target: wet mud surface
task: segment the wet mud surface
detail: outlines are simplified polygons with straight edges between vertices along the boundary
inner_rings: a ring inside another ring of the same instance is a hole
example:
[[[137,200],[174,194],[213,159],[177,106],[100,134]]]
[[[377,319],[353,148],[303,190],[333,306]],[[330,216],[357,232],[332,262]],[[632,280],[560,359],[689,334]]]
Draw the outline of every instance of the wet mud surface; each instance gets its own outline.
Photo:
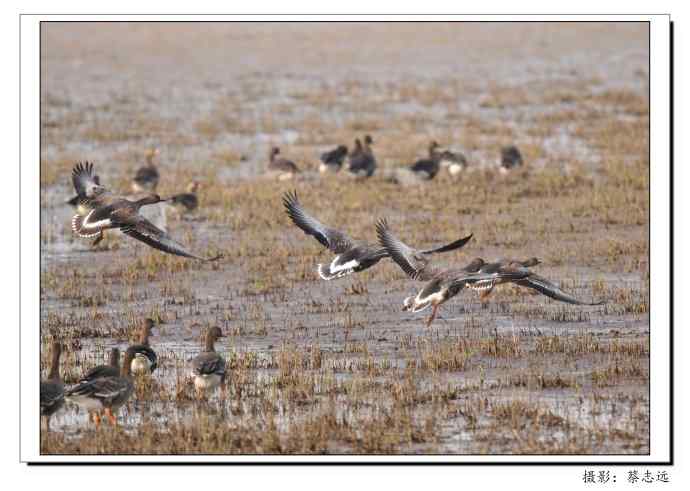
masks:
[[[51,420],[51,433],[42,432],[43,453],[231,453],[644,454],[649,452],[648,78],[646,26],[480,24],[322,25],[99,25],[42,24],[41,281],[42,365],[47,367],[47,340],[56,335],[68,346],[61,373],[69,383],[94,364],[104,363],[111,346],[127,347],[143,317],[157,321],[151,341],[161,360],[152,378],[138,379],[136,396],[120,413],[120,428],[91,429],[86,414],[69,404]],[[332,261],[330,253],[291,224],[282,209],[281,195],[297,188],[303,206],[322,221],[373,243],[377,218],[387,217],[398,237],[415,246],[430,246],[473,233],[475,238],[461,250],[434,258],[443,266],[464,265],[477,255],[486,259],[540,257],[536,271],[583,300],[606,299],[605,306],[570,306],[515,286],[499,286],[485,305],[469,290],[443,305],[433,326],[425,328],[426,311],[416,314],[401,311],[402,299],[421,288],[388,259],[365,272],[329,282],[319,279],[315,265]],[[218,262],[203,263],[162,254],[113,230],[97,250],[70,232],[71,167],[79,160],[93,160],[103,183],[118,192],[129,193],[131,179],[151,146],[160,149],[161,196],[182,192],[191,178],[201,181],[200,210],[182,218],[162,205],[146,212],[175,238],[200,254],[224,253]],[[200,331],[216,324],[227,334],[216,345],[228,362],[228,395],[195,402],[189,361],[201,350]],[[394,170],[423,156],[431,138],[465,153],[471,169],[455,179],[443,172],[433,181],[401,187],[388,179]],[[322,176],[317,172],[319,153],[370,132],[379,165],[376,176],[361,183],[341,174]],[[303,170],[294,181],[278,182],[263,175],[273,144]],[[497,171],[501,145],[516,144],[523,153],[526,168],[504,177]]]

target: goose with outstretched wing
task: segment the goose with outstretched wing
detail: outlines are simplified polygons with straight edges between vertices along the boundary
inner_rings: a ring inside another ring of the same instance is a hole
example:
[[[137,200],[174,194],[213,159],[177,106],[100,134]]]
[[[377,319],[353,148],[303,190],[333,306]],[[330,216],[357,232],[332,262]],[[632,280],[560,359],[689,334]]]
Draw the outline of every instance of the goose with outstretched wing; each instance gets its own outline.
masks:
[[[346,233],[326,226],[305,211],[299,201],[297,194],[294,190],[285,194],[283,198],[283,202],[286,212],[295,225],[302,230],[305,234],[313,236],[319,243],[336,255],[329,265],[319,264],[317,269],[321,279],[330,280],[365,270],[377,264],[380,260],[390,256],[385,247],[353,240]],[[461,248],[472,238],[471,233],[469,236],[459,239],[452,243],[437,248],[421,251],[420,254],[425,255],[450,251]]]
[[[433,265],[422,252],[410,247],[397,238],[391,231],[386,220],[382,219],[377,222],[376,228],[379,243],[402,270],[411,278],[418,281],[425,281],[426,283],[416,296],[406,297],[403,302],[403,311],[419,312],[433,305],[433,311],[426,323],[429,327],[436,316],[438,307],[456,295],[467,285],[476,282],[490,280],[491,276],[479,273],[481,263],[476,259],[464,268],[441,269]]]
[[[479,273],[493,276],[490,280],[474,283],[467,287],[480,292],[480,297],[483,301],[489,296],[495,286],[505,283],[513,283],[517,285],[535,290],[544,295],[558,301],[576,305],[587,305],[591,306],[602,305],[605,301],[586,302],[567,293],[551,281],[532,272],[529,268],[541,262],[536,258],[531,258],[524,261],[505,259],[491,263],[487,263],[478,258],[482,263],[478,270]]]
[[[476,258],[463,268],[443,270],[433,266],[420,252],[409,247],[392,234],[386,220],[382,219],[377,224],[377,235],[381,244],[388,252],[393,259],[410,278],[427,282],[416,296],[411,296],[404,299],[403,310],[417,312],[433,305],[433,311],[426,323],[428,327],[436,316],[439,306],[466,288],[480,292],[483,299],[487,297],[496,285],[509,282],[534,289],[551,298],[568,303],[584,305],[598,305],[604,302],[590,303],[581,301],[565,293],[554,284],[530,271],[529,267],[539,264],[538,258],[532,258],[521,261],[513,260],[504,260],[493,263],[487,263],[481,258]]]
[[[131,201],[114,195],[96,181],[93,165],[89,163],[85,164],[78,163],[73,170],[72,177],[75,189],[80,199],[80,205],[84,207],[85,213],[77,213],[72,219],[72,231],[81,238],[90,238],[97,237],[94,245],[102,239],[104,230],[119,228],[125,234],[154,248],[170,254],[206,261],[212,261],[221,257],[220,255],[210,258],[204,258],[193,254],[173,239],[164,231],[154,225],[139,213],[141,207],[166,201],[156,194],[152,194],[135,201]]]

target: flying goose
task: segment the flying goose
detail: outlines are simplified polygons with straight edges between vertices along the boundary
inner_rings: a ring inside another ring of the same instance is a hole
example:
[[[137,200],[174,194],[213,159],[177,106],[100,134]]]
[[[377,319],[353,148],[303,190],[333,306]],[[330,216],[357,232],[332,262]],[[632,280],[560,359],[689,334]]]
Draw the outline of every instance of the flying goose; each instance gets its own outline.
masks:
[[[338,145],[336,148],[330,151],[322,153],[320,157],[321,163],[318,170],[322,173],[329,172],[338,172],[342,167],[342,165],[348,153],[348,148],[344,145]]]
[[[83,238],[97,237],[102,240],[104,230],[117,228],[125,234],[154,248],[170,254],[207,261],[212,261],[221,257],[220,255],[210,258],[205,258],[194,255],[164,232],[142,216],[139,211],[142,206],[159,203],[166,200],[155,194],[148,195],[136,201],[132,201],[113,195],[104,187],[95,181],[93,164],[88,163],[77,163],[72,172],[72,178],[75,189],[80,198],[80,203],[89,212],[85,214],[76,214],[72,219],[72,229],[74,233]]]
[[[301,206],[296,191],[288,192],[283,196],[283,202],[286,212],[295,225],[309,235],[313,236],[318,242],[336,255],[329,265],[318,264],[317,270],[320,277],[325,280],[331,280],[368,269],[378,263],[381,259],[389,257],[389,253],[381,246],[355,241],[343,232],[326,226],[307,213]],[[419,252],[426,255],[454,250],[462,247],[473,237],[470,235],[443,246]]]
[[[113,425],[117,425],[117,420],[113,412],[126,403],[133,391],[134,387],[131,374],[131,364],[133,357],[133,353],[125,353],[124,361],[119,375],[99,377],[92,380],[80,383],[65,393],[67,399],[85,409],[91,414],[91,418],[96,426],[100,425],[101,417],[100,413],[103,411]]]
[[[480,263],[478,271],[481,274],[487,274],[493,277],[489,280],[476,282],[467,286],[471,289],[480,292],[480,297],[483,301],[490,295],[496,285],[510,282],[521,286],[533,289],[555,300],[576,305],[587,305],[591,306],[602,305],[606,301],[586,302],[578,299],[565,292],[552,282],[532,272],[529,268],[541,263],[536,257],[521,261],[510,259],[504,259],[491,263],[486,263],[483,259],[479,258],[474,260]]]
[[[158,149],[149,149],[146,153],[146,165],[141,167],[138,169],[132,182],[132,190],[136,193],[151,192],[155,191],[159,182],[159,172],[154,163],[154,158],[160,153]]]
[[[64,403],[64,386],[60,377],[59,368],[61,350],[61,346],[59,342],[54,340],[51,345],[51,364],[48,379],[40,382],[40,408],[41,416],[46,420],[46,430],[50,431],[50,417],[60,409]]]
[[[382,219],[376,225],[377,235],[381,244],[405,273],[413,279],[427,282],[417,295],[404,298],[403,311],[419,312],[433,305],[433,311],[426,323],[428,327],[436,316],[438,307],[466,288],[478,291],[485,298],[497,284],[512,282],[522,286],[534,289],[547,296],[563,302],[584,305],[597,305],[601,303],[586,303],[568,295],[551,282],[531,272],[528,268],[539,263],[539,259],[531,258],[523,261],[505,260],[494,263],[487,263],[481,258],[476,258],[463,268],[442,270],[435,268],[417,251],[411,248],[398,239],[391,233],[386,220]]]

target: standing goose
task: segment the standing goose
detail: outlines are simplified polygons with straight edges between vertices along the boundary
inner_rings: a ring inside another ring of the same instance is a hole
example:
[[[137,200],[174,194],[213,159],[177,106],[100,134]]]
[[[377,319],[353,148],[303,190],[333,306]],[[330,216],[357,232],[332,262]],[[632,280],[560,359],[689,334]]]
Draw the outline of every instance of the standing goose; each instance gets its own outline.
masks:
[[[284,194],[283,201],[286,212],[294,224],[308,235],[315,237],[318,242],[336,255],[329,265],[318,264],[317,270],[320,277],[325,280],[331,280],[368,269],[378,263],[382,259],[390,256],[384,247],[355,241],[343,232],[326,226],[307,213],[302,207],[295,191]],[[459,239],[452,243],[436,248],[421,251],[421,254],[427,255],[454,250],[463,247],[472,237],[471,233],[469,236]]]
[[[371,135],[365,135],[363,147],[359,139],[355,139],[355,150],[350,154],[349,161],[349,172],[358,177],[371,177],[374,173],[376,169],[377,163],[370,145],[374,143]]]
[[[344,145],[338,145],[335,149],[324,153],[320,157],[321,163],[318,170],[322,173],[329,172],[338,172],[342,167],[344,161],[348,153],[348,148]]]
[[[429,146],[429,156],[430,157],[418,160],[408,168],[409,170],[422,180],[430,180],[434,178],[439,171],[441,159],[441,153],[437,152],[438,143],[433,140]]]
[[[195,211],[198,207],[199,201],[196,193],[198,192],[199,184],[197,181],[192,181],[187,187],[186,192],[172,196],[169,200],[171,206],[180,214]]]
[[[131,374],[132,353],[125,353],[124,361],[119,375],[99,377],[89,381],[80,383],[66,392],[66,398],[75,403],[89,412],[94,423],[99,427],[101,419],[101,412],[105,413],[112,425],[117,425],[117,419],[113,412],[126,403],[133,391],[134,387]]]
[[[129,346],[126,352],[132,354],[131,371],[134,375],[145,374],[152,374],[157,367],[157,356],[155,351],[150,347],[149,338],[152,329],[154,325],[154,321],[150,318],[146,318],[141,328],[139,339],[139,343],[134,345]]]
[[[59,342],[54,340],[51,345],[51,364],[48,379],[40,382],[40,408],[41,416],[46,420],[46,430],[50,431],[50,417],[62,407],[64,403],[64,386],[60,377],[59,368],[61,350],[61,346]]]
[[[521,154],[518,148],[514,145],[509,145],[501,148],[501,163],[500,170],[502,173],[506,173],[513,169],[514,169],[523,165],[523,159]]]
[[[159,172],[154,163],[154,158],[160,153],[158,149],[149,149],[146,153],[146,165],[138,169],[132,183],[132,190],[136,193],[151,192],[155,191],[159,182]]]
[[[451,176],[456,176],[467,168],[467,161],[465,157],[462,153],[446,149],[447,150],[439,150],[438,142],[432,141],[429,151],[430,151],[430,156],[434,155],[438,155],[440,167],[445,168]]]
[[[108,365],[99,365],[92,368],[84,375],[81,378],[78,382],[80,384],[89,382],[101,377],[117,377],[120,373],[120,366],[119,361],[120,353],[119,348],[115,347],[111,349]]]
[[[225,393],[225,384],[226,364],[224,358],[215,351],[215,343],[217,339],[223,336],[221,329],[217,326],[207,329],[204,338],[204,350],[193,359],[194,384],[198,399],[202,398],[220,386],[223,393]]]
[[[76,214],[72,219],[72,229],[74,233],[83,238],[99,237],[96,242],[102,238],[104,230],[117,228],[125,234],[154,248],[170,254],[207,261],[212,261],[221,257],[204,258],[194,255],[183,246],[175,241],[165,232],[158,228],[140,214],[139,210],[143,206],[166,201],[154,193],[136,201],[132,201],[113,195],[102,186],[95,181],[93,165],[89,163],[84,164],[78,163],[72,171],[72,178],[75,189],[80,198],[80,203],[88,212],[84,214]]]
[[[269,163],[268,165],[269,175],[276,177],[280,180],[285,180],[293,178],[299,171],[299,170],[295,163],[287,159],[278,156],[281,150],[277,147],[273,147],[269,155]]]
[[[539,259],[533,258],[523,261],[507,260],[497,263],[486,263],[482,258],[476,258],[464,268],[441,270],[431,267],[419,252],[409,247],[391,233],[386,220],[379,220],[376,227],[379,240],[394,260],[408,276],[415,280],[426,281],[425,285],[416,296],[411,296],[404,299],[403,310],[417,312],[433,305],[433,311],[427,321],[428,327],[434,319],[439,306],[466,288],[478,291],[486,298],[495,285],[507,282],[513,282],[519,285],[534,289],[549,297],[565,302],[584,305],[598,305],[586,303],[568,295],[553,284],[531,272],[528,268],[539,263]]]

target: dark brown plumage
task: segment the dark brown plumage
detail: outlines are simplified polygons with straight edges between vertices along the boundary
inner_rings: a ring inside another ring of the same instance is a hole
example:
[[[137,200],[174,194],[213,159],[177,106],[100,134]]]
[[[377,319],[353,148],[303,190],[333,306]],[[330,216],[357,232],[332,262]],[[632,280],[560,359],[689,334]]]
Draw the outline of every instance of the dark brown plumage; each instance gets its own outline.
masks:
[[[325,280],[331,280],[368,269],[389,255],[383,247],[377,245],[351,239],[347,234],[339,230],[324,225],[306,212],[299,202],[296,191],[285,193],[283,200],[283,204],[288,215],[295,225],[302,230],[305,234],[313,236],[318,242],[336,255],[329,265],[318,264],[317,270],[321,278]],[[461,247],[471,239],[471,235],[437,248],[421,251],[421,254],[426,255],[454,250]]]
[[[507,171],[523,165],[523,159],[521,154],[518,148],[514,145],[509,145],[501,148],[501,171]]]
[[[597,305],[604,302],[592,303],[583,302],[569,295],[547,280],[531,272],[528,268],[540,263],[536,257],[522,261],[508,260],[487,264],[482,258],[477,258],[463,268],[440,270],[430,265],[427,259],[395,237],[391,232],[385,219],[377,222],[377,234],[381,244],[406,274],[416,280],[427,282],[415,297],[407,297],[403,303],[403,310],[420,311],[433,305],[433,311],[427,322],[427,327],[434,320],[439,306],[466,288],[479,291],[483,298],[487,297],[496,285],[509,282],[533,289],[556,300],[573,304],[586,305]]]
[[[89,212],[83,215],[78,213],[72,218],[72,230],[82,238],[101,237],[104,230],[117,228],[125,234],[154,248],[167,253],[207,261],[212,261],[221,257],[204,258],[193,254],[163,231],[158,228],[139,213],[140,207],[166,201],[156,194],[149,195],[135,201],[131,201],[111,194],[101,185],[95,184],[93,166],[77,164],[73,171],[73,180],[76,191],[80,198],[80,203]]]
[[[154,323],[153,319],[146,318],[141,326],[139,334],[139,342],[128,347],[127,352],[132,354],[131,370],[134,375],[143,374],[151,374],[157,369],[157,353],[150,347],[149,340]]]
[[[156,190],[160,177],[159,172],[154,163],[154,159],[159,153],[159,149],[149,149],[146,153],[146,165],[139,168],[136,173],[132,183],[132,189],[135,193],[152,192]]]
[[[117,347],[111,348],[108,365],[99,365],[92,368],[83,375],[79,381],[79,383],[84,383],[92,381],[98,378],[107,377],[114,377],[119,375],[120,371],[120,362],[119,364],[120,351]]]
[[[114,413],[117,409],[127,402],[134,390],[134,386],[131,374],[131,362],[133,358],[133,353],[125,353],[124,361],[119,375],[98,377],[92,380],[80,383],[65,393],[66,398],[87,410],[91,415],[93,422],[98,426],[101,420],[101,411],[105,414],[113,425],[118,424]]]
[[[280,181],[294,177],[299,171],[299,170],[295,163],[290,160],[278,156],[281,150],[277,147],[273,147],[269,155],[269,161],[268,168],[269,172],[276,175]]]
[[[204,350],[192,360],[192,364],[194,376],[194,384],[198,397],[205,397],[207,393],[214,390],[219,386],[225,392],[226,364],[224,358],[215,351],[215,341],[224,335],[218,326],[207,329],[204,335]]]
[[[374,143],[372,138],[370,135],[366,135],[364,139],[364,146],[359,139],[355,139],[355,149],[349,154],[349,172],[358,177],[371,177],[374,173],[377,167],[377,163],[371,147]]]
[[[64,386],[60,377],[59,368],[60,358],[62,349],[59,341],[53,341],[51,345],[51,363],[48,378],[40,383],[40,406],[41,416],[45,419],[47,432],[50,428],[50,417],[60,409],[64,403]]]
[[[321,154],[320,159],[322,163],[319,167],[319,171],[323,173],[328,171],[333,172],[338,172],[341,168],[348,154],[348,148],[344,145],[339,145],[333,150]]]

